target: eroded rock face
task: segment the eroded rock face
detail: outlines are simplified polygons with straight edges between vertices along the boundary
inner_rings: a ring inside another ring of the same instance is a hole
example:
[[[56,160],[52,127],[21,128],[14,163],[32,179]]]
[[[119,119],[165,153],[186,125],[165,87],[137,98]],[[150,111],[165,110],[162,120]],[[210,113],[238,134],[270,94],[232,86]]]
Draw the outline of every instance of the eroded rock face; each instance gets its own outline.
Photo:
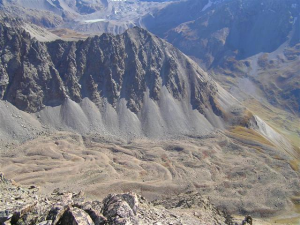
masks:
[[[154,202],[154,205],[135,193],[111,194],[102,201],[86,201],[82,192],[76,193],[55,191],[49,196],[43,196],[37,192],[37,188],[33,186],[29,188],[19,186],[8,180],[2,177],[0,181],[1,200],[3,204],[0,205],[0,220],[1,224],[22,224],[57,225],[61,224],[68,225],[106,225],[104,224],[117,225],[163,224],[231,224],[231,217],[221,212],[212,205],[209,200],[196,193],[190,193],[169,199],[162,200]],[[183,201],[187,203],[179,205],[179,203]],[[185,210],[190,208],[190,212]],[[179,211],[183,209],[186,211]],[[16,196],[22,196],[17,198]]]
[[[74,207],[72,207],[65,212],[57,224],[63,224],[82,225],[94,225],[94,223],[89,214],[84,211],[84,210]]]
[[[202,113],[206,107],[218,112],[214,99],[217,91],[216,85],[209,78],[196,64],[170,45],[141,28],[133,28],[121,35],[117,36],[105,34],[82,41],[74,42],[56,41],[49,43],[42,43],[31,39],[27,32],[20,30],[0,25],[0,44],[1,48],[0,71],[0,98],[7,100],[20,109],[29,112],[36,112],[47,106],[60,105],[65,98],[69,98],[79,103],[85,97],[90,98],[96,105],[100,106],[105,98],[114,108],[121,98],[126,98],[127,106],[132,112],[137,113],[141,110],[145,93],[149,89],[150,97],[156,101],[160,100],[161,87],[165,86],[170,94],[177,100],[186,101]]]
[[[132,193],[128,194],[114,195],[110,195],[103,200],[104,204],[104,206],[102,210],[105,217],[107,217],[109,223],[112,224],[138,224],[138,221],[136,217],[137,212],[138,208],[138,198],[136,194]]]
[[[32,112],[41,109],[46,101],[49,104],[58,104],[66,95],[63,89],[62,81],[51,60],[45,45],[30,39],[30,36],[26,32],[0,26],[0,34],[2,54],[0,69],[2,72],[0,76],[1,84],[0,92],[2,100],[4,98],[18,106],[20,109],[27,110]]]

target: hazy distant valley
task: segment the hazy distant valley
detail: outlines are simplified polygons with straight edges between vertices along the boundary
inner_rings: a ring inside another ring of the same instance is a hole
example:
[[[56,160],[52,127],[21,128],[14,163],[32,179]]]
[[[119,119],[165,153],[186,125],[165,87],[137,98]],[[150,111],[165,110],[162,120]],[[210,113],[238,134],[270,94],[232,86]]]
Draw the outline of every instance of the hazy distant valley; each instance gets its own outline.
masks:
[[[185,1],[39,0],[0,0],[0,170],[6,177],[0,177],[0,188],[14,192],[3,191],[0,222],[7,221],[13,224],[73,224],[110,224],[186,224],[240,224],[244,216],[251,214],[254,224],[298,224],[300,219],[299,203],[300,171],[300,24],[300,5],[297,0],[189,0]],[[123,193],[131,191],[143,196],[127,195],[108,195],[114,193]],[[90,206],[81,197],[80,190],[84,191]],[[30,185],[38,185],[40,191],[30,190]],[[28,185],[21,194],[18,185]],[[19,202],[9,195],[22,196]],[[7,210],[14,212],[11,216],[5,214]],[[227,216],[224,209],[235,218]],[[39,196],[38,204],[35,195]]]
[[[284,127],[284,123],[299,121],[299,41],[299,6],[298,1],[226,1],[221,4],[213,4],[202,12],[188,14],[190,7],[196,10],[203,7],[203,1],[187,1],[168,6],[153,16],[146,16],[142,21],[150,31],[164,38],[195,60],[230,92],[248,107],[266,119],[270,116],[277,122],[272,124],[290,135],[295,144],[299,146],[299,125]],[[182,12],[176,21],[170,19],[174,9]],[[185,15],[194,15],[192,18]]]
[[[152,11],[156,11],[166,6],[168,1],[162,1],[158,2],[154,1],[144,1],[134,0],[124,1],[102,0],[89,1],[67,0],[58,0],[54,1],[48,0],[44,0],[38,1],[38,5],[34,0],[19,1],[9,0],[7,1],[2,1],[3,12],[11,14],[14,17],[18,17],[27,22],[31,23],[51,29],[54,33],[63,34],[64,37],[69,38],[78,38],[71,30],[84,34],[86,36],[98,35],[106,32],[114,34],[121,34],[127,29],[139,24],[142,17]]]

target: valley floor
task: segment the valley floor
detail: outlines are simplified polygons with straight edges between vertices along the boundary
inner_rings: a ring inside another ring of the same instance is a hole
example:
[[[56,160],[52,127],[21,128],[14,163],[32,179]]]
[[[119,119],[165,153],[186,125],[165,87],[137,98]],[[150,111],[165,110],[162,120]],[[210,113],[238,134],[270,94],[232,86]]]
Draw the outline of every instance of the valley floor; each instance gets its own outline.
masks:
[[[290,198],[297,194],[300,180],[298,172],[294,171],[283,154],[267,142],[256,141],[257,137],[252,134],[240,133],[243,135],[237,135],[233,129],[229,134],[219,131],[207,136],[200,137],[185,137],[167,140],[151,140],[141,139],[128,142],[110,137],[103,137],[95,135],[83,136],[74,133],[62,132],[42,136],[17,146],[11,146],[1,150],[0,169],[9,179],[13,179],[20,184],[27,185],[35,184],[40,186],[42,193],[49,194],[55,189],[78,191],[83,190],[90,199],[102,198],[111,193],[120,193],[133,191],[144,196],[150,201],[164,196],[172,196],[188,191],[197,191],[204,196],[208,196],[215,205],[221,208],[225,208],[231,213],[243,216],[250,214],[254,217],[268,217],[277,215],[281,212],[294,209],[294,205]],[[276,223],[284,222],[289,218],[284,217],[276,217]],[[289,223],[299,218],[299,214],[294,214]]]

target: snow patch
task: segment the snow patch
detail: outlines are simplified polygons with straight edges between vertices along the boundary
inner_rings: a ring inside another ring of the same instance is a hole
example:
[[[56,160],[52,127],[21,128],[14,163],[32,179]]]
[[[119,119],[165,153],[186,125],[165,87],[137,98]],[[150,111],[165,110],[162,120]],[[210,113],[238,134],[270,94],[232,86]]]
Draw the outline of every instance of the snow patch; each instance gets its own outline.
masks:
[[[202,11],[204,11],[210,7],[211,7],[213,3],[212,4],[211,0],[209,0],[207,4],[203,7]]]
[[[299,17],[294,17],[293,26],[295,24],[298,18]]]
[[[85,20],[82,22],[87,23],[93,23],[106,21],[106,19],[93,19],[91,20]]]
[[[277,146],[280,147],[286,151],[291,153],[292,155],[293,153],[293,148],[289,142],[281,135],[272,128],[262,120],[262,119],[255,115],[254,117],[256,122],[257,127],[257,131]]]

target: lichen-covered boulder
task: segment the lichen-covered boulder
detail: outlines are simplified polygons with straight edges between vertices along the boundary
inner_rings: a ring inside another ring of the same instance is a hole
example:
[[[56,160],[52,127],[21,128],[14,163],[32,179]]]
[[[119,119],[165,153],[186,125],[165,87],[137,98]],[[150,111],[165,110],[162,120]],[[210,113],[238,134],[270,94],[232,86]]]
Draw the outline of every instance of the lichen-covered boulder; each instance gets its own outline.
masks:
[[[90,216],[84,210],[74,207],[75,208],[70,208],[66,211],[58,222],[57,224],[62,225],[94,225],[94,223]]]
[[[110,195],[103,200],[103,208],[102,212],[103,214],[107,219],[109,224],[116,225],[125,225],[134,224],[132,225],[138,224],[138,221],[136,217],[136,213],[138,208],[138,199],[136,195],[136,194],[131,193],[128,193],[124,194]]]

